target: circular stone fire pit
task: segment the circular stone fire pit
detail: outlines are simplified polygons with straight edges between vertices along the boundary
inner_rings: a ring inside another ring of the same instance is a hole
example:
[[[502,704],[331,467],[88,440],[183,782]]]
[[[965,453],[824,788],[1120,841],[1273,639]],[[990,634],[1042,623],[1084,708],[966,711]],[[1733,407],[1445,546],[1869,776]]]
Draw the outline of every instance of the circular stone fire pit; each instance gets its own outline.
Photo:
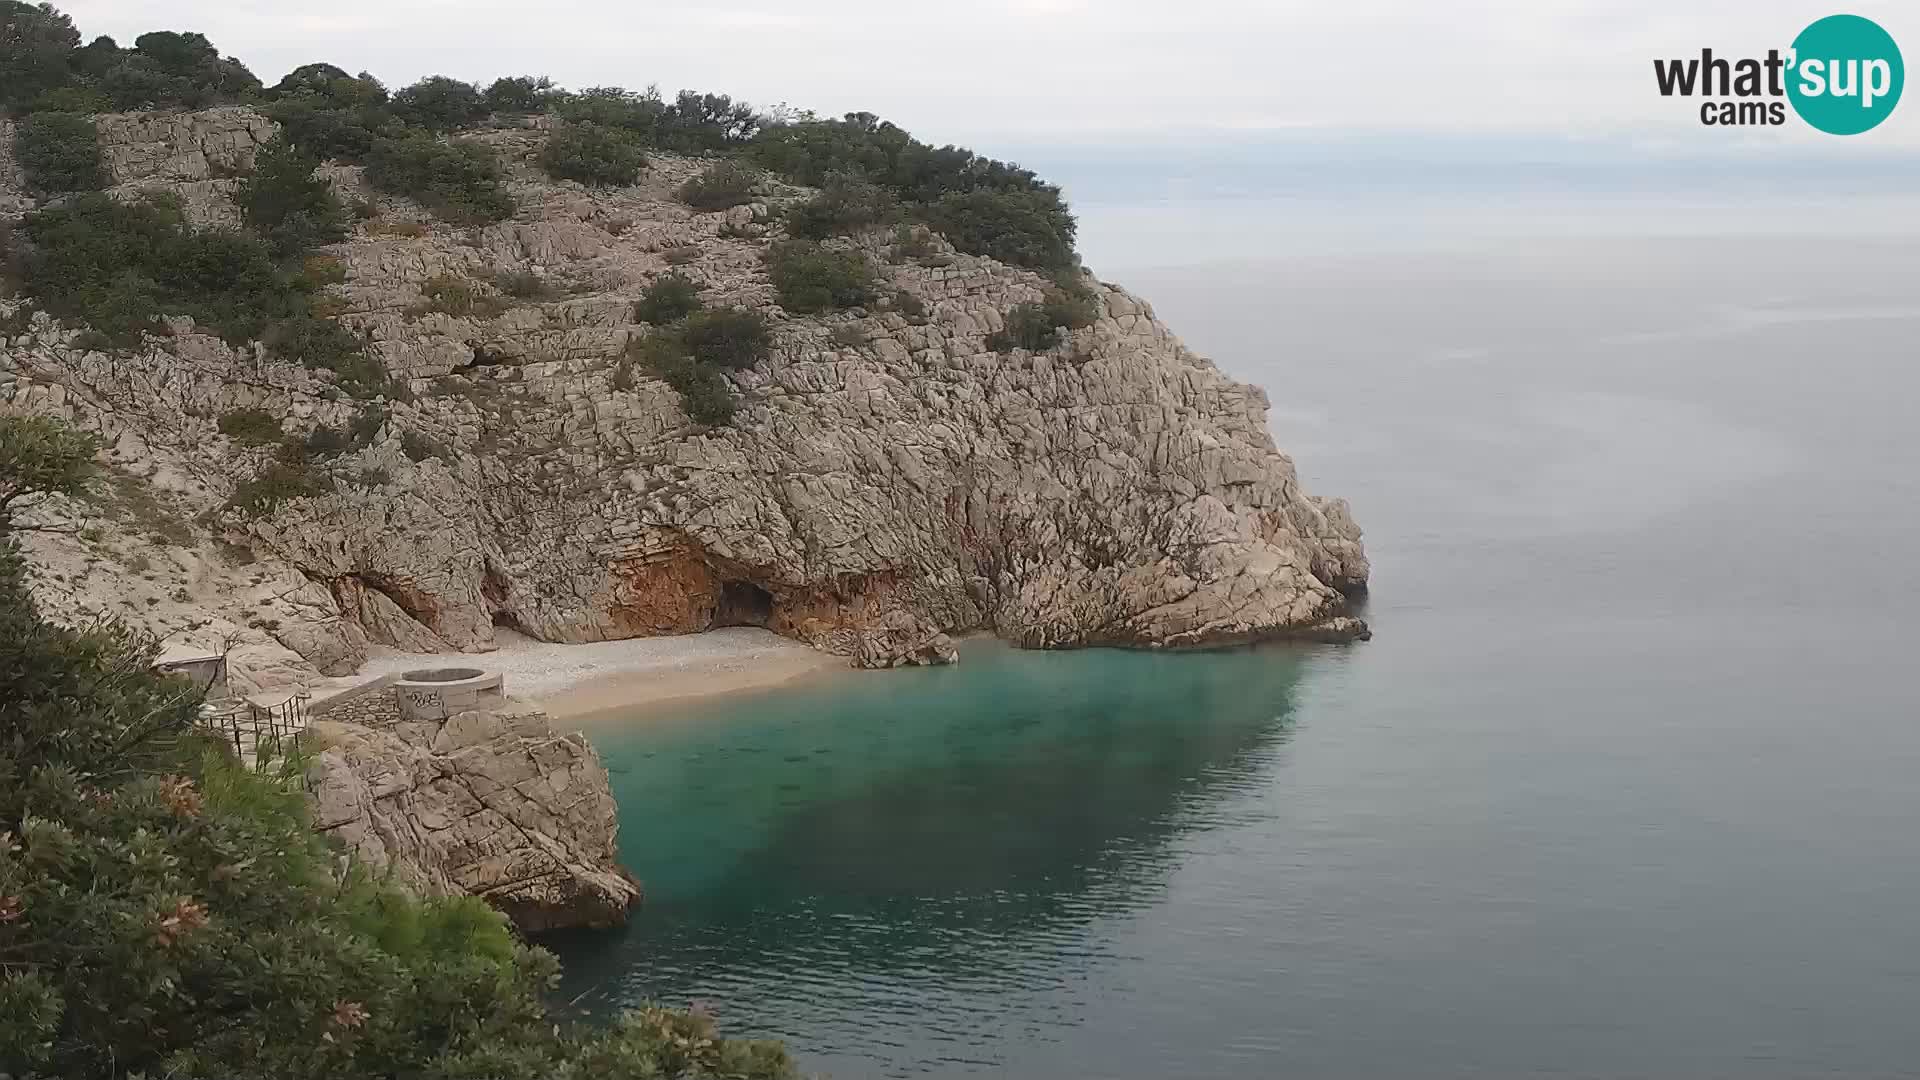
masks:
[[[393,684],[402,717],[409,720],[441,720],[473,709],[493,709],[504,705],[503,675],[478,668],[449,668],[423,669],[405,672]]]

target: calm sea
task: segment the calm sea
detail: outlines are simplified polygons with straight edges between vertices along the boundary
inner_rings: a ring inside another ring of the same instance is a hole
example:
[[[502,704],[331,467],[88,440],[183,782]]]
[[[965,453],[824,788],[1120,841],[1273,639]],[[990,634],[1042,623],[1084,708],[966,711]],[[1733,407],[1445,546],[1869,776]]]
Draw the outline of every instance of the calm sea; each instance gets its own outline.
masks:
[[[691,707],[663,721],[595,731],[621,802],[623,860],[648,882],[649,906],[625,932],[560,939],[570,993],[598,1011],[645,1000],[710,1002],[728,1032],[786,1038],[809,1068],[836,1076],[1177,1077],[1920,1077],[1920,882],[1920,246],[1912,237],[1675,228],[1636,228],[1633,214],[1582,227],[1344,242],[1324,218],[1301,215],[1297,252],[1152,270],[1153,253],[1113,248],[1101,271],[1145,296],[1191,345],[1272,392],[1272,429],[1312,490],[1350,497],[1375,563],[1371,644],[1190,654],[1026,653],[975,641],[955,669],[866,675]],[[1087,215],[1090,247],[1152,217],[1161,210]],[[1284,218],[1252,249],[1286,251]]]

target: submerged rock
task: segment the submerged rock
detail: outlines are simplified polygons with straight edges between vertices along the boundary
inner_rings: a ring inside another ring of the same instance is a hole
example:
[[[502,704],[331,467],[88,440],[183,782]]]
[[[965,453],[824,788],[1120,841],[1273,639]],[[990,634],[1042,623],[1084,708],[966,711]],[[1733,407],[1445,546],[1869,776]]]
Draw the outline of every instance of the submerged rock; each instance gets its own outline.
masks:
[[[335,838],[349,854],[374,873],[391,872],[400,884],[425,895],[472,895],[482,898],[526,931],[620,925],[642,897],[640,886],[615,862],[616,812],[605,769],[593,748],[578,733],[557,734],[543,714],[503,715],[472,710],[438,722],[400,722],[375,726],[319,720],[311,728],[322,749],[311,763],[306,780],[314,828]]]

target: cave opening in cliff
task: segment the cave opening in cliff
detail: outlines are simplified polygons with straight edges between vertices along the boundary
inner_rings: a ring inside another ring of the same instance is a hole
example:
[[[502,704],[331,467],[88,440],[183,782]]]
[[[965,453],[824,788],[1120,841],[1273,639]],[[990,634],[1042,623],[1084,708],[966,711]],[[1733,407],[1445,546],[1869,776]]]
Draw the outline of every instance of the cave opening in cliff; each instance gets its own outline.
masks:
[[[750,582],[729,580],[722,585],[713,620],[714,627],[737,626],[767,626],[772,617],[774,603],[772,595],[766,590]]]

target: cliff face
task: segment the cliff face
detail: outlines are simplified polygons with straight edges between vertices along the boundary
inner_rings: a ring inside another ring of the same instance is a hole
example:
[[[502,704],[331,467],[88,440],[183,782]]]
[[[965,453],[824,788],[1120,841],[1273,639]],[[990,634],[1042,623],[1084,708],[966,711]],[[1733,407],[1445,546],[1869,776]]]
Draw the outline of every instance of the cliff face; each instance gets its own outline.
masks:
[[[620,925],[640,899],[640,887],[615,864],[616,811],[604,766],[582,735],[557,735],[542,715],[503,716],[469,711],[440,722],[393,722],[370,725],[321,720],[312,729],[320,747],[307,774],[313,828],[334,837],[360,864],[375,873],[391,873],[399,883],[423,895],[471,895],[483,898],[527,931]]]
[[[272,582],[268,633],[325,672],[351,671],[369,643],[484,651],[502,625],[555,641],[588,641],[758,623],[874,667],[950,657],[945,632],[985,629],[1026,646],[1182,645],[1284,634],[1351,638],[1365,628],[1344,615],[1344,594],[1365,585],[1368,564],[1345,503],[1308,496],[1266,429],[1267,398],[1186,349],[1141,300],[1110,284],[1093,285],[1100,317],[1051,352],[993,353],[984,343],[1009,307],[1043,297],[1040,276],[944,246],[905,258],[878,234],[862,240],[883,281],[922,302],[925,317],[878,310],[794,318],[779,308],[761,261],[782,205],[807,193],[769,183],[762,202],[712,214],[688,210],[672,194],[703,163],[657,156],[639,186],[599,192],[549,180],[530,164],[546,134],[523,127],[482,133],[506,164],[521,211],[514,221],[475,230],[441,226],[411,203],[369,191],[351,166],[326,170],[344,194],[376,202],[381,216],[329,251],[344,267],[340,314],[409,386],[410,400],[393,401],[372,444],[335,463],[336,494],[291,502],[258,521],[223,518],[219,527],[262,559],[243,571],[210,557],[190,572]],[[105,432],[136,474],[165,475],[181,513],[212,507],[271,454],[220,437],[217,417],[239,407],[267,408],[295,435],[318,423],[347,427],[362,409],[312,372],[231,348],[183,323],[160,348],[129,358],[82,351],[43,318],[5,347],[0,399],[65,412]],[[774,320],[774,358],[733,376],[741,406],[729,428],[693,426],[669,386],[615,361],[637,327],[631,301],[670,267],[700,283],[709,304],[755,306]],[[232,222],[228,192],[271,126],[245,109],[102,119],[101,136],[121,190],[172,189],[198,222]],[[484,282],[525,271],[550,286],[541,300],[499,299],[499,312],[464,316],[421,311],[422,287],[434,277]],[[244,612],[212,613],[244,627]]]

